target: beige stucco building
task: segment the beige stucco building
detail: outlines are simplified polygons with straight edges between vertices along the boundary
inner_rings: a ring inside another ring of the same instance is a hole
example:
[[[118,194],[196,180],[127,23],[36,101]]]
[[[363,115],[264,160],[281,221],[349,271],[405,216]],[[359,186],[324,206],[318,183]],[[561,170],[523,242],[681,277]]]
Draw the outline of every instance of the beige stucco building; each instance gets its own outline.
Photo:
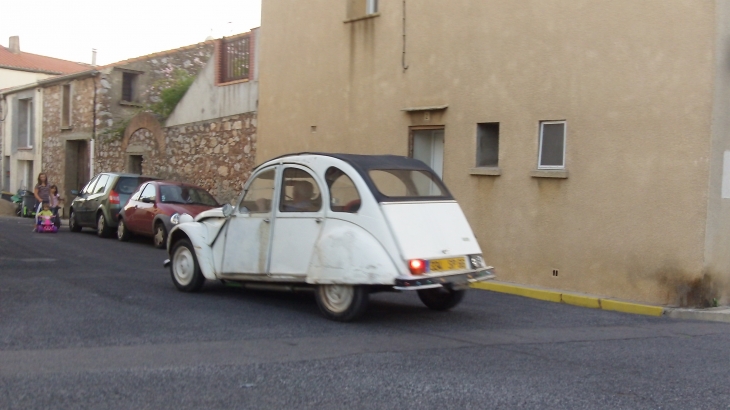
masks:
[[[306,2],[263,0],[262,19],[258,162],[285,152],[310,151],[413,155],[428,162],[439,172],[467,214],[487,259],[503,280],[652,303],[697,304],[728,300],[730,264],[730,0],[605,1],[585,0],[378,0],[314,0]]]

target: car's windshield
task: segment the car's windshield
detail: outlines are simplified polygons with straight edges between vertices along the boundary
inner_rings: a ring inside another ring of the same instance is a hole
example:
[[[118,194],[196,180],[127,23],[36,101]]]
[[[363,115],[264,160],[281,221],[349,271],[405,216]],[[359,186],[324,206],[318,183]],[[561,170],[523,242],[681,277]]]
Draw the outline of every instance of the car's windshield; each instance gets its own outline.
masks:
[[[213,206],[220,206],[217,202],[208,192],[203,189],[199,188],[181,185],[160,185],[160,202],[167,203],[195,204]]]
[[[447,191],[436,175],[431,172],[423,170],[418,170],[396,169],[392,170],[384,169],[373,169],[369,171],[369,175],[378,190],[383,195],[392,198],[416,198],[421,197],[428,198],[448,196]]]

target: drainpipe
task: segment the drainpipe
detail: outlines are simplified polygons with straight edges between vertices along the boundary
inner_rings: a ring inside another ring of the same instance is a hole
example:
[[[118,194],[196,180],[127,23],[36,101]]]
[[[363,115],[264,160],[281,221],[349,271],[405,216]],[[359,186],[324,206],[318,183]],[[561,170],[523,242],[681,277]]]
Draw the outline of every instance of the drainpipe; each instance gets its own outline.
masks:
[[[93,75],[93,96],[92,119],[92,136],[89,147],[90,151],[89,160],[89,169],[90,173],[89,178],[93,178],[94,174],[94,167],[95,139],[96,135],[97,105],[97,84],[96,77],[98,76],[98,72]]]
[[[406,0],[403,0],[403,19],[402,42],[402,64],[403,72],[404,72],[408,69],[408,65],[406,63]]]

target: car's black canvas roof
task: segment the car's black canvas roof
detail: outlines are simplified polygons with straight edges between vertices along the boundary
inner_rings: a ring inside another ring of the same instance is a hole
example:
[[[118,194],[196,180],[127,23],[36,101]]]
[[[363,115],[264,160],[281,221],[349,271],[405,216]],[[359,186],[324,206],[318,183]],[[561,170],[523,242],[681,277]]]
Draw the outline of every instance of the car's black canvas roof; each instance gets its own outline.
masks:
[[[402,197],[396,199],[385,196],[381,194],[370,177],[369,171],[377,169],[386,170],[396,170],[400,169],[425,171],[435,175],[433,176],[438,179],[431,168],[420,160],[408,157],[395,155],[367,155],[317,152],[303,152],[283,155],[272,160],[283,158],[310,155],[316,155],[327,156],[339,159],[351,165],[362,177],[368,186],[378,202],[419,200],[423,200],[423,197],[414,198]],[[444,185],[445,195],[440,199],[453,199],[453,197]],[[430,200],[437,199],[430,196]]]

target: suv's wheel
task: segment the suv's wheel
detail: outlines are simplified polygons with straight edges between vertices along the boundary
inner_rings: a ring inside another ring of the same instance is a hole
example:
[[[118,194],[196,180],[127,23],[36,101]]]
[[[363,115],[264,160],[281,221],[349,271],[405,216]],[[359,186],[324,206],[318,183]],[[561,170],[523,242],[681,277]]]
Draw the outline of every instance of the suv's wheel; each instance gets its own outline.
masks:
[[[337,321],[345,322],[353,320],[360,316],[366,311],[369,300],[369,294],[368,290],[365,286],[349,285],[319,285],[316,289],[316,300],[322,314],[329,319]]]
[[[433,310],[442,311],[448,310],[459,304],[463,298],[467,290],[454,290],[442,287],[440,288],[418,290],[418,295],[421,301],[429,308]]]
[[[109,236],[111,232],[111,231],[108,225],[104,216],[103,212],[99,212],[99,214],[97,217],[97,235],[100,237],[105,238]]]
[[[120,218],[118,223],[117,232],[117,236],[118,240],[123,241],[127,241],[131,238],[132,234],[126,227],[126,224],[123,218]]]
[[[158,248],[166,248],[167,238],[167,233],[163,223],[157,222],[154,227],[154,234],[153,238],[154,246]]]
[[[196,292],[200,290],[205,282],[205,278],[200,270],[193,246],[187,239],[181,239],[174,244],[173,248],[170,269],[172,279],[177,289],[186,292]]]
[[[74,210],[71,210],[69,218],[69,229],[73,232],[79,232],[83,229],[82,228],[78,223],[76,219],[76,214]]]

